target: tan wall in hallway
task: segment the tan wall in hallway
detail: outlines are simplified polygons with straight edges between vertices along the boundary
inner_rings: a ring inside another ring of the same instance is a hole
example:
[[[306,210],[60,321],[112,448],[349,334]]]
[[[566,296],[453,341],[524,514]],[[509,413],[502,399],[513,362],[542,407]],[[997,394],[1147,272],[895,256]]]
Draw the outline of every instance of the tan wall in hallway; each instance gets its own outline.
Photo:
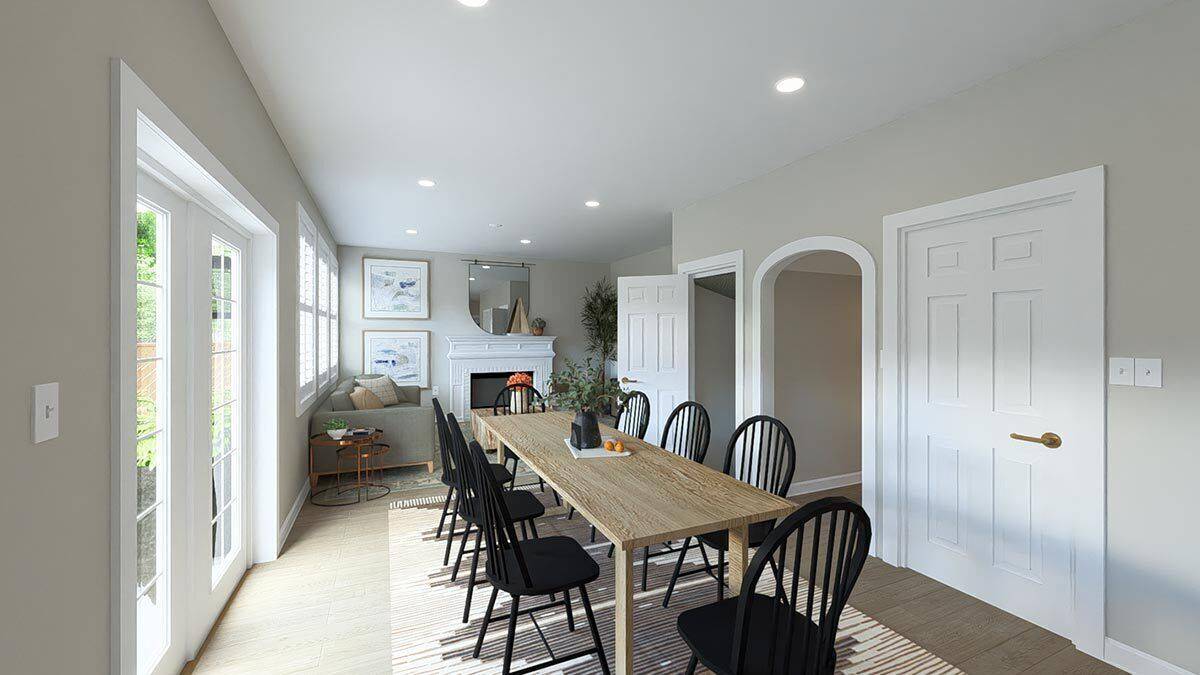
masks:
[[[1200,541],[1192,535],[1200,505],[1194,477],[1200,474],[1200,417],[1200,312],[1195,311],[1196,251],[1200,249],[1200,223],[1195,199],[1200,141],[1200,87],[1196,87],[1196,64],[1200,62],[1200,1],[1175,2],[1098,38],[1001,76],[673,214],[673,258],[690,260],[738,248],[745,249],[747,277],[779,246],[809,235],[839,235],[861,243],[881,262],[882,218],[888,214],[1102,164],[1107,166],[1107,348],[1110,355],[1164,357],[1164,389],[1108,387],[1108,634],[1115,639],[1193,671],[1200,672],[1200,643],[1193,638],[1200,621]]]
[[[8,431],[3,444],[5,467],[0,483],[0,528],[6,547],[0,558],[0,605],[8,609],[0,619],[1,670],[16,673],[106,673],[109,661],[110,522],[109,382],[110,218],[110,58],[122,57],[281,224],[280,249],[280,518],[284,517],[305,477],[305,422],[294,414],[294,350],[297,202],[321,225],[320,214],[205,0],[5,0],[0,11],[0,106],[0,199],[5,245],[0,250],[3,314],[12,319],[0,325],[0,342],[4,347],[4,381],[0,389],[0,426]],[[61,382],[61,436],[35,447],[29,440],[30,386],[47,381]],[[47,636],[66,636],[59,647],[52,647]]]

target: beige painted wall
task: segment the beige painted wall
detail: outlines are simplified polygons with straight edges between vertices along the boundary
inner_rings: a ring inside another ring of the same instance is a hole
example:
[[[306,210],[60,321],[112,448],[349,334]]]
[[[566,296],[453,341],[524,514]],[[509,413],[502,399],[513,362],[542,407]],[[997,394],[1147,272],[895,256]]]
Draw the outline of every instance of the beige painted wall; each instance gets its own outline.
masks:
[[[5,470],[0,478],[0,531],[6,543],[0,559],[0,606],[11,609],[0,618],[0,648],[6,673],[90,673],[107,671],[109,653],[110,414],[109,351],[110,58],[122,57],[280,223],[280,389],[283,436],[280,440],[280,517],[285,516],[304,478],[304,422],[295,417],[293,363],[297,200],[320,224],[320,214],[205,0],[5,0],[0,11],[0,118],[0,196],[5,244],[0,250],[3,315],[15,318],[0,325],[0,344],[4,345],[4,382],[0,389],[0,427],[9,430],[4,443]],[[51,381],[61,382],[61,437],[36,446],[29,443],[30,386]],[[70,636],[60,648],[47,648],[47,636]]]
[[[722,469],[728,442],[738,422],[735,418],[735,315],[735,300],[698,286],[693,286],[694,298],[694,343],[696,367],[694,371],[696,398],[710,414],[711,436],[705,464],[718,470]]]
[[[1107,620],[1109,636],[1195,672],[1200,670],[1200,643],[1194,639],[1200,620],[1200,540],[1194,536],[1200,501],[1194,478],[1200,474],[1200,416],[1200,314],[1194,310],[1195,258],[1200,246],[1200,217],[1195,198],[1200,152],[1200,93],[1196,70],[1200,59],[1200,1],[1177,2],[1091,41],[1004,75],[673,214],[673,258],[680,262],[743,247],[748,280],[766,256],[781,245],[808,235],[841,235],[861,243],[881,262],[881,219],[887,214],[1097,165],[1107,165],[1107,341],[1109,354],[1164,357],[1164,389],[1109,387]]]
[[[340,367],[343,377],[362,372],[362,330],[431,330],[431,385],[440,386],[440,398],[445,402],[450,398],[450,366],[446,356],[448,350],[447,335],[482,335],[483,331],[473,321],[469,312],[467,264],[460,260],[476,254],[441,253],[339,246],[341,328],[340,337]],[[534,264],[530,274],[530,318],[543,317],[547,322],[546,334],[555,336],[555,368],[561,367],[566,358],[583,359],[586,355],[586,339],[578,316],[584,288],[608,274],[610,269],[607,264],[525,260]],[[363,255],[430,261],[430,320],[363,320],[362,315],[362,259]],[[423,397],[428,400],[432,393],[427,390]]]
[[[616,261],[611,264],[611,277],[615,283],[615,279],[622,276],[660,275],[674,273],[675,269],[672,260],[671,246],[668,245]]]
[[[775,287],[775,415],[787,425],[796,444],[797,462],[793,482],[836,476],[859,471],[861,466],[861,278],[857,276],[801,271],[785,271],[779,275]]]

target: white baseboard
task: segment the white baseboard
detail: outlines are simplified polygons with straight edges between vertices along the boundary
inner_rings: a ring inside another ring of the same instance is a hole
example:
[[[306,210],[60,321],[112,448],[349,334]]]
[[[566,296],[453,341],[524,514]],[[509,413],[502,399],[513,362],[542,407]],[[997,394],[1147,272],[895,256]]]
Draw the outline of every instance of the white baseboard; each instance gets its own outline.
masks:
[[[1104,660],[1110,664],[1136,675],[1195,675],[1187,670],[1113,639],[1105,637]]]
[[[787,491],[787,496],[796,496],[824,491],[861,483],[861,472],[854,472],[845,474],[794,482]]]
[[[287,517],[280,527],[277,542],[277,553],[282,551],[284,545],[301,510],[309,495],[310,489],[309,479],[306,477],[289,512]]]

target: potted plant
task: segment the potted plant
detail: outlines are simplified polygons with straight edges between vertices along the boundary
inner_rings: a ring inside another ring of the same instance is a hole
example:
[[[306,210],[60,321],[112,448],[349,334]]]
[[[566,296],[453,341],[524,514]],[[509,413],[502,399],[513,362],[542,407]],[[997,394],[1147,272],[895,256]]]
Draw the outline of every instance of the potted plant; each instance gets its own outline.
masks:
[[[544,335],[543,334],[547,324],[544,318],[538,316],[531,321],[530,325],[533,335],[538,336]]]
[[[324,428],[327,434],[334,440],[340,440],[348,431],[349,422],[342,418],[334,418],[324,422]]]
[[[605,276],[586,289],[582,301],[580,319],[586,335],[588,352],[598,359],[594,376],[601,381],[606,379],[606,365],[616,359],[617,335],[617,290]]]
[[[577,449],[599,448],[602,442],[596,412],[604,410],[620,397],[623,393],[617,384],[606,379],[597,379],[595,375],[595,365],[589,357],[582,365],[569,359],[562,370],[551,375],[549,382],[550,400],[557,408],[576,411],[571,434],[571,442]]]

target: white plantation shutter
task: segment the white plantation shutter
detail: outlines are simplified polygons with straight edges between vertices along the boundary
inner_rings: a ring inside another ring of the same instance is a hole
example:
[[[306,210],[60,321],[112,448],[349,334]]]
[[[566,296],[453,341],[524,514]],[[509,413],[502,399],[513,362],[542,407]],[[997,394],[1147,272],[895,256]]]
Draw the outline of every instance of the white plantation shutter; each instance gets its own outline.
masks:
[[[332,378],[330,367],[330,316],[329,312],[330,288],[330,270],[328,249],[322,241],[319,251],[318,270],[317,276],[318,288],[317,315],[317,358],[319,383],[322,387],[329,383]]]
[[[339,356],[339,310],[338,279],[339,269],[336,262],[331,261],[330,269],[329,298],[329,356],[331,379],[335,380],[338,376]]]
[[[316,263],[317,255],[315,230],[301,211],[299,232],[298,271],[298,293],[296,349],[297,361],[297,403],[299,407],[316,396],[317,389],[316,334],[317,330],[316,321],[317,277]]]

